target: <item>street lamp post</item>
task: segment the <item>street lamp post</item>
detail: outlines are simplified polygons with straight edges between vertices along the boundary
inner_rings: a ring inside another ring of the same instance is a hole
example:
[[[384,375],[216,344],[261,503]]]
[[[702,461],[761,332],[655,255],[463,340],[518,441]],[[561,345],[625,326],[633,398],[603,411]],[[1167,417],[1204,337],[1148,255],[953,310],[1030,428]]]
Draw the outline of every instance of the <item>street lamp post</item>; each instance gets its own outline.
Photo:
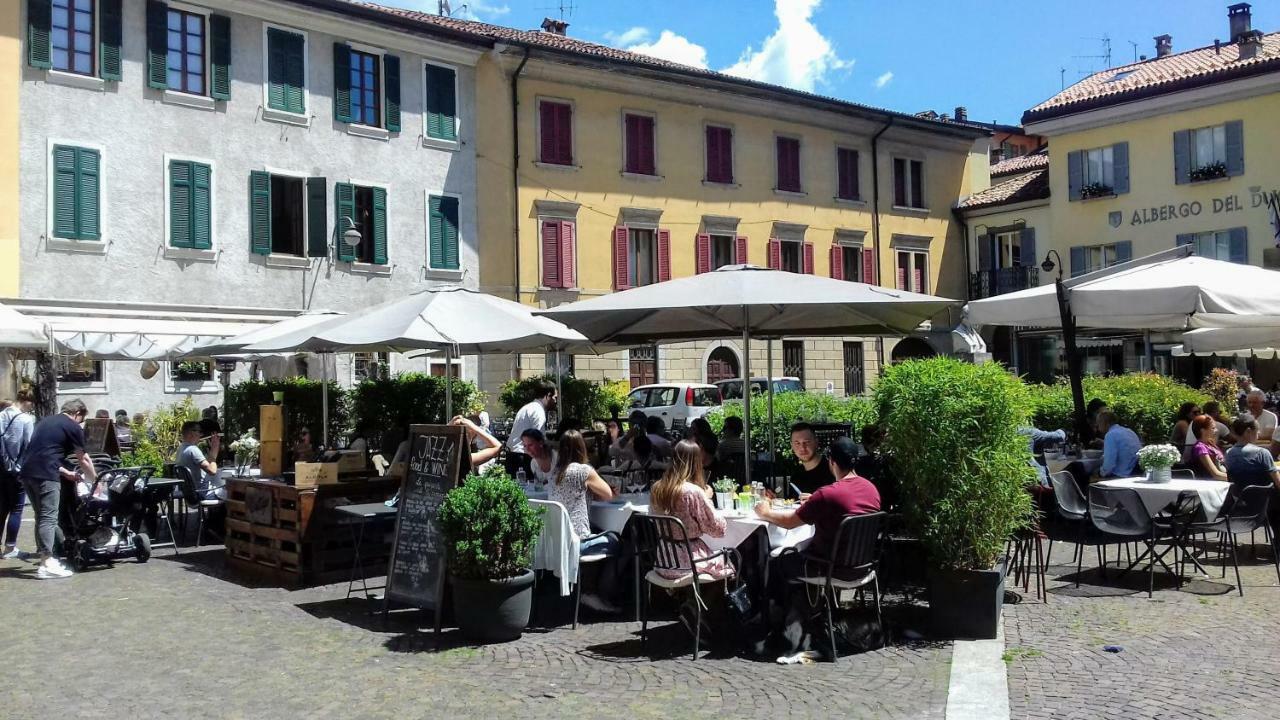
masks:
[[[1082,382],[1083,371],[1077,345],[1075,320],[1071,313],[1069,299],[1063,281],[1063,262],[1056,250],[1050,249],[1040,267],[1046,274],[1056,269],[1055,288],[1060,314],[1068,373],[1074,409],[1074,428],[1078,439],[1082,441],[1089,436]],[[1056,265],[1053,258],[1057,258]]]

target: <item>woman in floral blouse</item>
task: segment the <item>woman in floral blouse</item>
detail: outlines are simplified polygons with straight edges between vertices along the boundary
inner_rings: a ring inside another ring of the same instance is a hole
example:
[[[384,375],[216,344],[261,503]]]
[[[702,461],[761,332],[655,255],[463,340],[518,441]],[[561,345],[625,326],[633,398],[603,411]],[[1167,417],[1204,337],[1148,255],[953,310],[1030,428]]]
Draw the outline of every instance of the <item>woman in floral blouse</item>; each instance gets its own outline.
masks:
[[[701,448],[695,441],[683,440],[674,447],[672,462],[662,478],[653,486],[651,493],[651,507],[654,513],[676,517],[683,523],[689,538],[694,560],[705,558],[713,554],[702,537],[722,538],[727,530],[725,520],[714,513],[709,497],[710,490],[704,478]],[[735,574],[732,566],[723,556],[697,564],[697,572],[719,579],[731,577]],[[689,570],[659,569],[659,574],[669,579],[678,579],[689,574]],[[691,569],[692,565],[683,547],[678,547],[677,552],[682,567]]]

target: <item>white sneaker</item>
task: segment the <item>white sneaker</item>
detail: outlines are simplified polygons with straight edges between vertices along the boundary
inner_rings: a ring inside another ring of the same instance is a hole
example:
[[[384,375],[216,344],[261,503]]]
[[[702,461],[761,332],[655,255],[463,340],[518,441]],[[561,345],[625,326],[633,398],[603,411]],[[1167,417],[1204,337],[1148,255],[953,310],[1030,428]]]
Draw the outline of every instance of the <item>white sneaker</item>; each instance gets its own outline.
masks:
[[[71,577],[73,574],[71,570],[67,568],[59,561],[53,558],[49,558],[38,567],[37,574],[37,579],[53,579]]]
[[[613,605],[597,595],[591,594],[583,594],[581,597],[581,604],[594,611],[605,614],[617,614],[621,612],[621,609]]]
[[[6,546],[4,553],[0,556],[0,560],[7,560],[22,559],[23,551],[18,550],[16,546]]]

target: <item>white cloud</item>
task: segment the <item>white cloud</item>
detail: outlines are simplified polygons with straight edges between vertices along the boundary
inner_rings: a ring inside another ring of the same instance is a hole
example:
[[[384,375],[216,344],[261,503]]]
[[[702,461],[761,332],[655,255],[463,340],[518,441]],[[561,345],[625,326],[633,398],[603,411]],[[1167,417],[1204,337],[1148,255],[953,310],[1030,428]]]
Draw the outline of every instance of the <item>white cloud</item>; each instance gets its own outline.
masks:
[[[888,85],[893,80],[894,76],[893,72],[888,71],[877,77],[874,84],[877,90],[881,89]]]
[[[812,15],[823,0],[775,0],[775,12],[779,26],[758,48],[748,47],[735,64],[723,70],[727,74],[812,92],[817,86],[827,84],[831,74],[852,68],[853,60],[840,59],[831,43],[812,22]]]
[[[650,32],[647,28],[640,26],[635,26],[620,33],[608,32],[604,33],[605,40],[610,44],[616,47],[623,48],[641,43],[648,42],[651,36]]]
[[[450,0],[455,9],[454,16],[480,20],[483,19],[504,16],[510,13],[510,8],[507,4],[492,3],[487,0]]]
[[[626,50],[682,64],[704,69],[708,67],[706,49],[684,37],[669,30],[663,30],[656,41],[638,43],[625,46]],[[634,28],[623,35],[632,33],[643,28]]]

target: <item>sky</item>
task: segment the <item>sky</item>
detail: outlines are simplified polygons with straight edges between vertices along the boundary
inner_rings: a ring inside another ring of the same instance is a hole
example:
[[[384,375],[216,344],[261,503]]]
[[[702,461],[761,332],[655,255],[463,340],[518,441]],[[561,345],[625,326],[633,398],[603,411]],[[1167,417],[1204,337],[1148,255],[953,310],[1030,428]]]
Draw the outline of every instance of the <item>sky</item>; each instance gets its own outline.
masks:
[[[970,0],[451,0],[454,15],[524,29],[536,29],[544,17],[566,18],[570,36],[771,83],[904,112],[933,111],[951,113],[957,105],[967,107],[970,119],[1018,125],[1022,112],[1092,72],[1106,68],[1104,38],[1110,38],[1111,67],[1132,63],[1137,55],[1154,56],[1154,35],[1171,34],[1175,52],[1209,45],[1228,36],[1227,0],[1030,0],[1021,3]],[[1267,32],[1280,30],[1280,0],[1259,0],[1253,4],[1253,28]],[[435,12],[438,0],[377,0],[384,4]]]

